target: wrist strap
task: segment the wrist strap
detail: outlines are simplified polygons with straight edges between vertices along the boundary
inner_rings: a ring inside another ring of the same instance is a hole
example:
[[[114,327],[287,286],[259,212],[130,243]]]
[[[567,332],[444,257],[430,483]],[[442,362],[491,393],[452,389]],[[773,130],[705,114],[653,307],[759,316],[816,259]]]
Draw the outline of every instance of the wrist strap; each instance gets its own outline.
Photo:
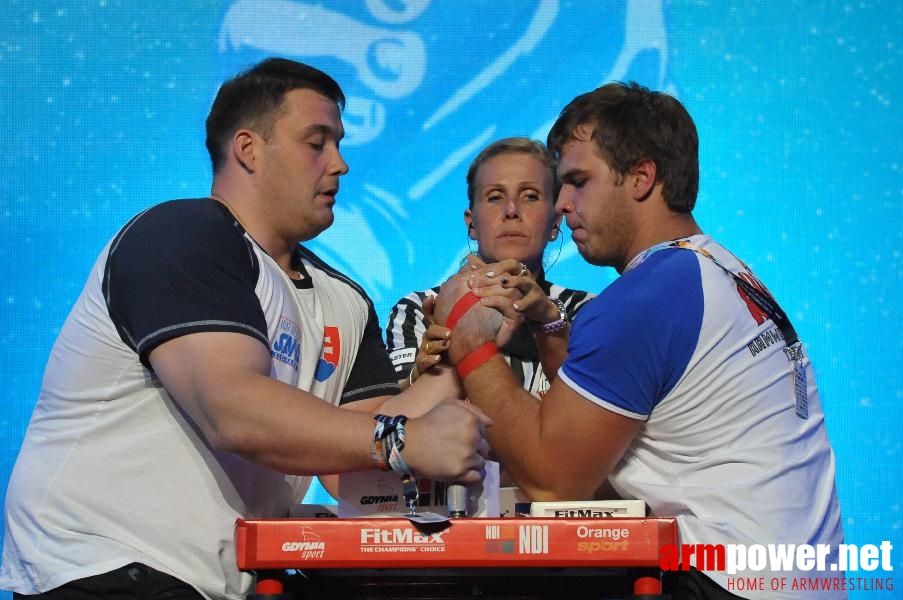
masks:
[[[453,330],[460,318],[475,304],[479,302],[480,298],[471,291],[469,291],[459,299],[453,307],[446,320],[445,327],[451,330]]]
[[[373,441],[371,447],[371,455],[379,468],[383,470],[393,470],[401,475],[404,498],[410,515],[416,515],[416,508],[419,498],[419,491],[416,477],[402,456],[402,452],[405,447],[405,426],[408,420],[406,416],[402,415],[391,417],[380,414],[374,416],[375,423]]]
[[[498,353],[498,348],[494,341],[489,341],[469,353],[457,363],[456,369],[459,376],[462,380]]]
[[[392,470],[403,474],[411,472],[401,453],[405,446],[405,425],[408,417],[401,415],[391,417],[380,414],[374,417],[375,423],[373,438],[371,446],[371,456],[380,470]]]
[[[498,352],[498,348],[494,341],[488,341],[466,355],[456,366],[457,373],[462,380],[487,361]],[[471,308],[480,301],[479,297],[470,290],[460,298],[453,307],[446,321],[446,327],[453,330],[463,315]]]

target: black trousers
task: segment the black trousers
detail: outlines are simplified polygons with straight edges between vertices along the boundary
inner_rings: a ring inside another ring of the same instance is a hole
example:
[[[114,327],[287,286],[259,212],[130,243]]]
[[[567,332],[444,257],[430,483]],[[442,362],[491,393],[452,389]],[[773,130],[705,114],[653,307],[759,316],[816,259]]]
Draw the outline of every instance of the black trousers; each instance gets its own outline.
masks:
[[[13,599],[26,600],[204,600],[202,596],[193,587],[181,580],[140,563],[132,563],[113,571],[72,581],[52,590],[36,595],[13,594]]]

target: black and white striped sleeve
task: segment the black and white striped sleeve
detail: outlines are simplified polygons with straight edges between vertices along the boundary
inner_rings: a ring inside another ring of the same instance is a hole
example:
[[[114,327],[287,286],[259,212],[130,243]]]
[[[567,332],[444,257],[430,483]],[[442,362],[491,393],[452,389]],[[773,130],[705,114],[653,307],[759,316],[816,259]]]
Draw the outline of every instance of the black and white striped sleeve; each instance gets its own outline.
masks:
[[[568,322],[572,322],[579,311],[588,301],[595,297],[595,295],[585,291],[566,288],[552,284],[550,291],[550,296],[559,299],[563,303]]]
[[[426,323],[423,308],[425,298],[437,295],[437,288],[423,292],[412,292],[403,298],[391,309],[386,327],[386,344],[392,364],[399,379],[406,377],[414,365],[416,354],[426,329]]]

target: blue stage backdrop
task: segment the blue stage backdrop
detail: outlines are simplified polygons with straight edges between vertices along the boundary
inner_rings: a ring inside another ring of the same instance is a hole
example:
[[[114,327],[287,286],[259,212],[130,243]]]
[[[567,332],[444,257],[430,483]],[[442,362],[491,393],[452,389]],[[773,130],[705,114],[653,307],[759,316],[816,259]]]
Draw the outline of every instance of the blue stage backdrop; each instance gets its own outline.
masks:
[[[848,542],[863,544],[893,543],[893,567],[903,569],[901,514],[903,358],[903,218],[903,120],[903,3],[887,1],[677,2],[654,0],[565,1],[342,0],[213,0],[201,3],[96,1],[85,3],[6,0],[0,30],[0,120],[7,144],[0,202],[2,241],[0,488],[4,490],[38,391],[48,351],[100,248],[131,215],[162,200],[206,195],[211,174],[204,146],[203,120],[221,79],[271,54],[309,62],[334,75],[347,93],[345,156],[352,169],[342,182],[334,226],[310,245],[327,261],[357,278],[372,296],[383,322],[395,301],[409,291],[433,286],[455,269],[468,247],[461,213],[466,208],[465,171],[478,149],[495,138],[520,134],[542,139],[561,108],[574,96],[611,80],[634,80],[680,97],[697,122],[701,140],[701,188],[696,214],[703,227],[751,264],[789,312],[813,359],[838,463],[839,490]],[[547,252],[551,276],[560,283],[599,291],[614,278],[613,271],[585,266],[567,235]]]

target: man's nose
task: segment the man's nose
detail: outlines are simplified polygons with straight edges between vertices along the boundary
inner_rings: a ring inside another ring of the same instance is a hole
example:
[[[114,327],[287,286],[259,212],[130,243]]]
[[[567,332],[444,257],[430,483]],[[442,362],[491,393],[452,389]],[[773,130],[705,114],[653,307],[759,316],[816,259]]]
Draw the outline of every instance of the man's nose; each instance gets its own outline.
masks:
[[[340,176],[347,174],[349,170],[349,167],[338,148],[336,147],[334,156],[331,162],[331,166],[330,173]]]
[[[562,215],[569,214],[574,212],[574,206],[571,197],[566,191],[564,187],[561,188],[555,203],[555,209],[557,214]]]

